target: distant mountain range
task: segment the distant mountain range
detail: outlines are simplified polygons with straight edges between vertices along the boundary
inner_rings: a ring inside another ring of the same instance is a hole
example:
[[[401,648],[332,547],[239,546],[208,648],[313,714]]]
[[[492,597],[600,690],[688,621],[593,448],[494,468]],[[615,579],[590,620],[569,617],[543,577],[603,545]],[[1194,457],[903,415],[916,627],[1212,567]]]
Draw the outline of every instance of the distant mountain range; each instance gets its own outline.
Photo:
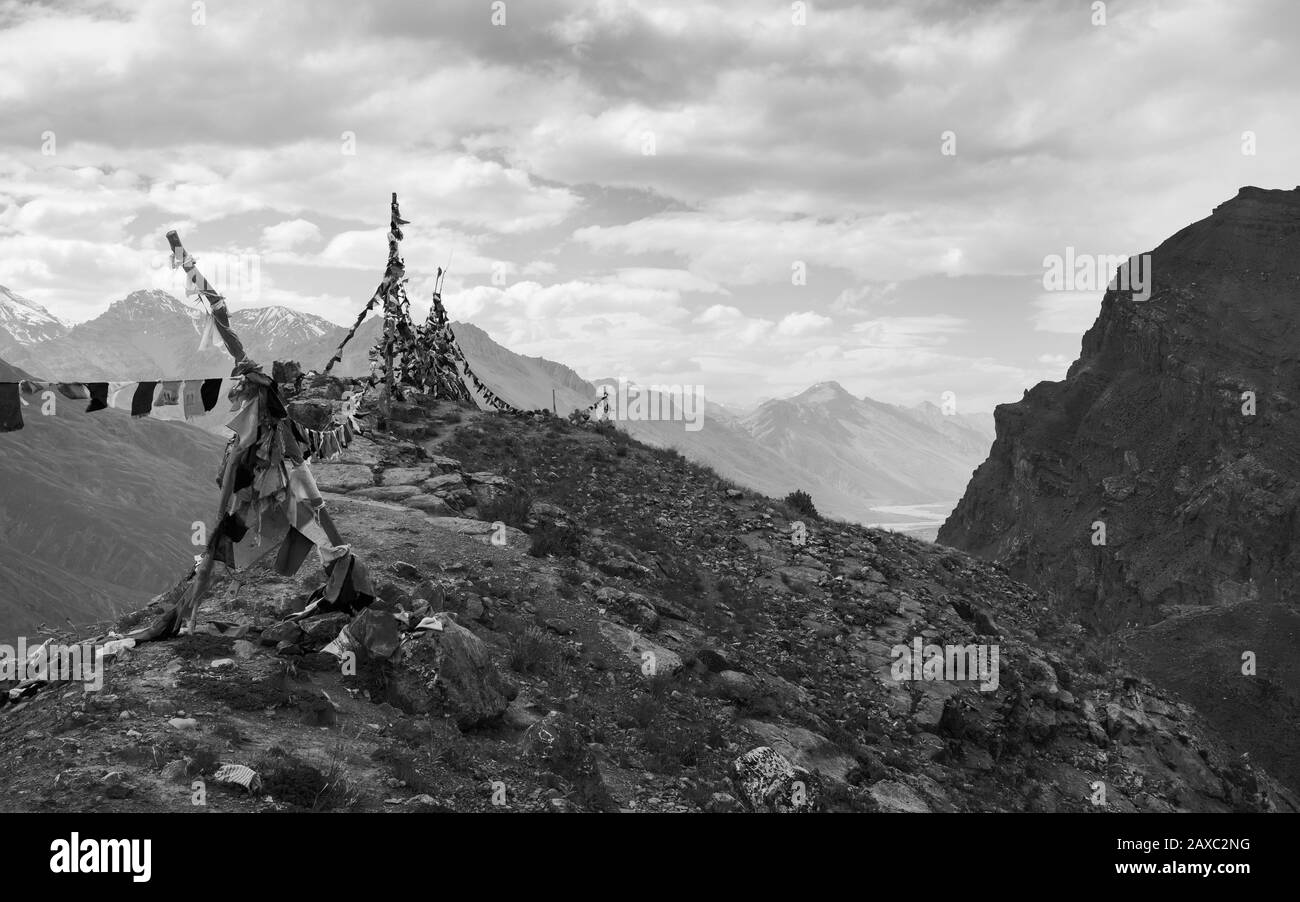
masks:
[[[619,425],[647,444],[673,448],[742,485],[780,497],[798,488],[809,492],[822,513],[857,522],[887,525],[931,538],[986,455],[993,438],[992,415],[945,415],[932,403],[906,408],[852,395],[835,382],[819,384],[791,398],[769,400],[745,412],[706,402],[703,428],[689,432],[681,421],[625,421]],[[0,322],[18,324],[0,337],[9,362],[38,378],[73,380],[220,376],[230,371],[230,357],[221,349],[197,350],[201,320],[193,309],[162,290],[137,291],[114,303],[100,317],[69,327],[38,306],[7,291],[0,295]],[[615,392],[616,379],[585,380],[564,364],[510,352],[473,324],[455,323],[453,329],[476,373],[493,390],[517,406],[530,409],[553,406],[561,414],[588,407],[606,385]],[[346,333],[345,328],[323,319],[279,306],[233,311],[231,321],[255,360],[293,359],[308,368],[322,368]],[[369,373],[368,350],[378,341],[382,320],[373,316],[362,324],[334,371],[343,376]]]
[[[230,372],[231,361],[224,348],[198,350],[201,320],[196,311],[161,289],[136,291],[110,305],[109,309],[94,319],[70,327],[53,318],[45,309],[0,287],[0,356],[38,378],[54,380],[133,380],[166,377],[210,377]],[[302,359],[305,364],[323,365],[329,354],[317,360],[326,336],[341,336],[345,330],[322,318],[281,307],[264,307],[231,312],[231,323],[255,360]]]

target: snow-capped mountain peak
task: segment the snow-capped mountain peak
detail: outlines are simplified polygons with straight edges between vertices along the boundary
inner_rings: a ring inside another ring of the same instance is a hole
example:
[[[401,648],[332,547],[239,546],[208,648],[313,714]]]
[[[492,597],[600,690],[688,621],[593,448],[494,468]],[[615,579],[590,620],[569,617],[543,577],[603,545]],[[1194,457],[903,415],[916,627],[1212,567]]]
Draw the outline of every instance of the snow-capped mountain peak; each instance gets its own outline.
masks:
[[[833,381],[829,381],[814,384],[803,392],[791,399],[797,402],[811,404],[824,404],[844,400],[858,400],[837,382]]]
[[[67,333],[68,325],[38,304],[15,293],[0,285],[0,344],[30,345]]]
[[[334,323],[319,317],[281,306],[268,306],[241,310],[231,314],[234,325],[261,336],[267,340],[279,339],[304,340],[318,338],[337,328]]]
[[[105,315],[106,317],[121,318],[132,320],[141,319],[151,319],[161,314],[182,314],[192,318],[196,315],[194,309],[179,300],[169,293],[158,288],[131,292],[126,297],[112,303]]]

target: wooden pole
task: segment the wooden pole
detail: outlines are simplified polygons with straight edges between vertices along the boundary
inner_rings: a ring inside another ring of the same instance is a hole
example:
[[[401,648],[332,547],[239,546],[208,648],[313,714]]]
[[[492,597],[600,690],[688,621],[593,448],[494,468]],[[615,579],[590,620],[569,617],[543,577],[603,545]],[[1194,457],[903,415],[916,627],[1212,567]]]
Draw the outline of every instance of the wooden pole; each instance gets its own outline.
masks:
[[[178,625],[183,619],[188,623],[189,633],[193,634],[201,599],[208,590],[215,561],[213,551],[209,543],[202,556],[196,571],[194,582],[188,595],[178,606],[177,617]],[[226,510],[233,492],[233,487],[238,454],[231,452],[223,472],[221,497],[219,503],[216,528],[220,528],[221,523],[226,515]]]
[[[167,232],[167,237],[174,257],[184,269],[191,285],[209,303],[217,329],[231,355],[237,364],[247,359],[244,347],[230,325],[224,298],[217,292],[197,269],[196,263],[183,246],[175,230]],[[209,589],[215,560],[210,542],[198,564],[190,591],[172,610],[164,613],[148,631],[154,639],[161,621],[173,618],[172,628],[178,629],[182,618],[187,619],[189,630],[193,631],[201,601]],[[240,455],[233,444],[225,462],[221,484],[222,489],[213,536],[224,519],[234,490],[235,472]],[[294,462],[301,463],[302,457],[288,424],[281,420],[280,426],[288,455]],[[340,536],[322,507],[320,514],[328,538],[336,544],[343,544]]]
[[[172,230],[167,233],[166,237],[172,250],[173,258],[185,271],[188,282],[201,297],[209,303],[216,327],[233,359],[238,363],[245,359],[246,353],[242,343],[231,328],[224,297],[217,292],[197,269],[196,262],[184,248],[176,231]]]
[[[395,333],[397,326],[394,310],[398,307],[397,298],[404,272],[397,255],[397,250],[400,234],[400,218],[397,192],[391,192],[390,252],[387,270],[394,277],[387,279],[387,292],[383,302],[385,317],[383,334],[387,389],[384,401],[385,428],[391,433],[391,410],[396,388],[393,362],[394,358],[393,350]]]

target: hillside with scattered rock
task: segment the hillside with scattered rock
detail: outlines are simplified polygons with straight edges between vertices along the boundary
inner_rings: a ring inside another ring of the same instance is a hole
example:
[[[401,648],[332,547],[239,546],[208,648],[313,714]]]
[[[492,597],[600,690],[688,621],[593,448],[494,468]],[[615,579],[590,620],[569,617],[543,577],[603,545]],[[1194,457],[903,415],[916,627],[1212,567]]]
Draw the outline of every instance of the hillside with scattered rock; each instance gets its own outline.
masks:
[[[274,549],[249,569],[221,574],[193,635],[114,648],[99,693],[64,683],[7,687],[0,715],[0,809],[8,811],[192,811],[198,789],[209,810],[512,811],[1296,811],[1300,804],[1258,767],[1234,754],[1192,710],[1109,659],[1003,568],[897,534],[825,520],[739,488],[670,451],[648,448],[606,425],[488,414],[417,396],[393,409],[390,432],[358,439],[336,460],[313,467],[333,520],[367,568],[377,599],[361,612],[298,617],[324,576],[313,556],[292,579],[274,573]],[[998,646],[996,689],[972,681],[895,680],[893,646],[914,643]],[[292,403],[296,417],[322,415],[342,392],[330,379],[312,379]],[[145,623],[170,599],[160,596],[150,608],[80,633],[112,640]],[[355,673],[340,666],[340,649],[356,653]]]

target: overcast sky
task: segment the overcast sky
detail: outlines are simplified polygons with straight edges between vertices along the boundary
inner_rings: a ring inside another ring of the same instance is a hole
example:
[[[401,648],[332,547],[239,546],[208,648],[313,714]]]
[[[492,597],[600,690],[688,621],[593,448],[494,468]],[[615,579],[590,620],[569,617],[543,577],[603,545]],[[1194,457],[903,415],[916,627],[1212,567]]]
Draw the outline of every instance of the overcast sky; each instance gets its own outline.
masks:
[[[383,272],[388,193],[398,191],[410,226],[404,247],[414,307],[424,309],[437,265],[452,261],[446,296],[452,316],[474,322],[515,351],[564,361],[584,376],[702,384],[710,400],[744,404],[830,379],[881,400],[910,404],[954,391],[963,410],[990,409],[1040,380],[1062,378],[1098,308],[1102,291],[1044,292],[1042,259],[1049,254],[1128,254],[1146,251],[1248,185],[1294,188],[1297,176],[1297,5],[1289,0],[1138,2],[1087,2],[808,2],[764,2],[344,2],[248,2],[0,3],[0,283],[74,322],[93,317],[131,290],[166,283],[164,232],[175,227],[196,255],[256,255],[257,291],[228,291],[233,308],[281,304],[348,324]],[[1255,154],[1242,153],[1245,131],[1254,133]]]

